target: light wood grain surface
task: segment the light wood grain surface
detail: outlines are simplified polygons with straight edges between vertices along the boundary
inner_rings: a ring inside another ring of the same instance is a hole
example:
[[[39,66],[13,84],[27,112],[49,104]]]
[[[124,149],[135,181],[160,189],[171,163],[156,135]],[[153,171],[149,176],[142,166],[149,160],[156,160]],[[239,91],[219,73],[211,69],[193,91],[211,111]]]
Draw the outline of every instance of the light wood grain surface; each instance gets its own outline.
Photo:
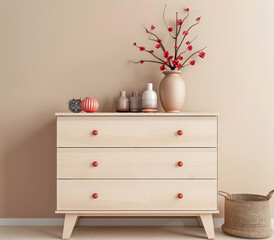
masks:
[[[201,224],[205,227],[208,238],[213,240],[214,234],[212,214],[218,212],[217,199],[218,116],[214,114],[210,115],[180,114],[167,114],[161,113],[150,115],[105,113],[87,114],[82,113],[76,114],[57,114],[57,213],[65,213],[65,224],[63,234],[63,239],[69,239],[79,216],[195,216],[199,217]],[[93,135],[94,129],[99,134]],[[179,129],[183,134],[178,134]],[[98,197],[94,198],[95,193]]]
[[[196,112],[190,112],[170,113],[161,112],[153,113],[141,113],[143,112],[137,113],[133,113],[129,112],[129,113],[109,112],[101,112],[87,113],[83,112],[79,113],[66,112],[62,112],[60,113],[55,113],[55,116],[60,117],[98,117],[96,116],[102,117],[106,117],[110,116],[114,117],[116,116],[135,117],[139,117],[137,116],[144,117],[162,117],[175,116],[173,117],[180,116],[195,116],[199,117],[199,116],[203,117],[212,116],[212,117],[220,115],[218,113]]]
[[[145,117],[141,118],[117,117],[96,117],[98,118],[90,117],[66,117],[57,119],[57,147],[217,147],[217,117],[177,117],[151,118]],[[178,136],[178,130],[183,130],[183,136]],[[95,136],[92,134],[94,130],[98,130],[98,135]]]
[[[57,148],[57,178],[105,178],[111,178],[193,178],[197,179],[202,178],[209,178],[213,179],[217,178],[217,149],[213,148]],[[94,161],[98,163],[97,167],[92,166]],[[177,162],[182,162],[183,166],[179,167]]]
[[[217,180],[57,180],[57,210],[217,210]],[[92,196],[94,193],[98,193],[98,198],[94,200]],[[178,196],[179,192],[183,194],[183,198],[179,200]]]

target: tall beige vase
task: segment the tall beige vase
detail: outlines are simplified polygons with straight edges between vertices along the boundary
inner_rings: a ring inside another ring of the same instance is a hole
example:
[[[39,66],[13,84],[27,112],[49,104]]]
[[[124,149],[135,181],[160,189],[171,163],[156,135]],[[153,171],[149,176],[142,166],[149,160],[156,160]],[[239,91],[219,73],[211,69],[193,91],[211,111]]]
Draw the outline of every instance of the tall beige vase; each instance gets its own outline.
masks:
[[[177,113],[175,112],[180,112],[183,106],[185,98],[185,83],[181,76],[181,71],[178,71],[174,70],[172,71],[165,71],[162,73],[166,76],[161,81],[159,90],[161,103],[166,113],[167,112],[171,112]]]

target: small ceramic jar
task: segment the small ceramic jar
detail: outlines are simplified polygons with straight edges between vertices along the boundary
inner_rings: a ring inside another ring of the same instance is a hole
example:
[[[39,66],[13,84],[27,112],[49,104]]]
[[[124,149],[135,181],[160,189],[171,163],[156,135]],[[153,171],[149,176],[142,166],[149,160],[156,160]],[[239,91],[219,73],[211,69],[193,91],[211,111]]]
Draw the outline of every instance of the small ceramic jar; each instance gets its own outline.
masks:
[[[153,91],[153,85],[152,83],[148,83],[147,86],[147,90],[144,91],[142,95],[142,106],[143,112],[156,112],[157,110],[157,95],[155,91]]]
[[[119,112],[128,112],[129,110],[129,101],[127,97],[126,96],[126,91],[122,91],[120,92],[120,96],[117,100],[116,105],[116,111]]]
[[[134,91],[133,93],[132,91],[132,97],[129,98],[129,102],[130,112],[141,112],[142,110],[142,98],[138,95],[138,91]]]

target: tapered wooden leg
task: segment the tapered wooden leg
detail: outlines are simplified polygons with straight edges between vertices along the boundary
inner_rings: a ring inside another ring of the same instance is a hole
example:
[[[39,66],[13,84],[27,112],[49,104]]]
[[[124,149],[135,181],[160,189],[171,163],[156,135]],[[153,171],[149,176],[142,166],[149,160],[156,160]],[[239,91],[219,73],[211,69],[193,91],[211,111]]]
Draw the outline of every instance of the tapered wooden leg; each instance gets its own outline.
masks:
[[[200,217],[206,233],[209,240],[210,239],[215,239],[214,227],[213,222],[212,214],[201,214]]]
[[[203,227],[203,224],[200,216],[196,217],[198,218],[198,220],[200,227]]]
[[[79,218],[81,217],[77,216],[77,218],[75,222],[74,227],[76,227],[79,221]]]
[[[78,217],[78,215],[74,214],[66,214],[65,217],[63,233],[63,237],[61,238],[66,239],[70,239],[70,237],[72,233],[74,227],[77,219]]]

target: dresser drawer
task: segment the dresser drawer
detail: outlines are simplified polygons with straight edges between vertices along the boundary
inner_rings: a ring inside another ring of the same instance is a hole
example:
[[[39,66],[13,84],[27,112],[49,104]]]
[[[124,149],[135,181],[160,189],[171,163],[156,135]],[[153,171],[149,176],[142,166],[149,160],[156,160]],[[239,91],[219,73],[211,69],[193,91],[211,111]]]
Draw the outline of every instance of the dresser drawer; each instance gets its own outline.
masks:
[[[59,117],[57,120],[57,147],[217,147],[217,117],[174,117],[160,117],[156,118],[150,117],[104,117],[106,118],[96,117],[92,118],[86,117]],[[183,131],[182,135],[177,134],[179,130]],[[93,135],[94,129],[99,134]]]
[[[210,178],[214,179],[217,178],[217,149],[213,148],[140,148],[57,148],[57,177],[60,178]]]
[[[216,180],[57,180],[57,209],[60,210],[195,210],[217,210],[217,184]],[[178,196],[179,192],[183,194],[183,198],[181,200]],[[93,196],[94,193],[98,194],[98,198],[94,199]]]

